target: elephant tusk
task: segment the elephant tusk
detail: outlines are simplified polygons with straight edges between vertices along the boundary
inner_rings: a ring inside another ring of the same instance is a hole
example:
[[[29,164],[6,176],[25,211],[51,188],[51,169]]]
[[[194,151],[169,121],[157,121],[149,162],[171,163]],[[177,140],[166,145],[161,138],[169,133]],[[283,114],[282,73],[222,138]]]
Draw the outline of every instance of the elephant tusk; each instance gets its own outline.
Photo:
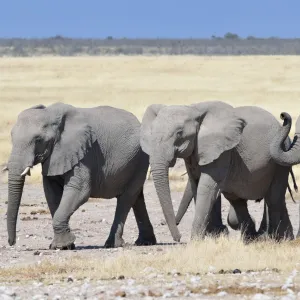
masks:
[[[27,176],[25,175],[30,174],[30,167],[26,167],[22,174],[20,175],[23,176]]]
[[[2,170],[2,172],[8,171],[8,167],[6,165]]]
[[[183,176],[187,174],[187,170],[186,172],[180,175],[181,176]]]

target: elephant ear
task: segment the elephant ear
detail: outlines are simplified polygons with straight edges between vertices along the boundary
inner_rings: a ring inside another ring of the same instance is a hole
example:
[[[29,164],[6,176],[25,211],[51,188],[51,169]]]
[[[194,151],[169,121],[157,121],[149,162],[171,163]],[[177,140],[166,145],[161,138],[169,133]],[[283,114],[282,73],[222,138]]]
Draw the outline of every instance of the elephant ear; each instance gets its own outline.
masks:
[[[150,155],[150,145],[151,129],[151,125],[152,123],[155,119],[160,109],[161,109],[166,106],[165,105],[159,104],[153,104],[149,106],[148,107],[145,112],[142,120],[141,131],[141,136],[140,141],[142,150],[147,154]]]
[[[39,105],[35,105],[29,108],[30,109],[45,109],[46,107],[46,106],[42,104],[37,104]]]
[[[197,140],[198,154],[198,165],[205,165],[210,163],[217,159],[224,152],[228,150],[232,149],[237,146],[240,141],[242,133],[246,124],[245,120],[237,116],[233,108],[227,108],[223,107],[225,108],[210,109],[203,115],[201,114],[202,121],[200,124]]]
[[[46,176],[52,176],[61,175],[69,171],[85,157],[85,156],[92,147],[93,143],[97,140],[96,135],[88,121],[89,121],[87,115],[71,106],[68,105],[69,107],[63,114],[57,117],[58,121],[54,126],[58,132],[56,140],[54,144],[52,152],[48,159],[43,163],[42,174]]]

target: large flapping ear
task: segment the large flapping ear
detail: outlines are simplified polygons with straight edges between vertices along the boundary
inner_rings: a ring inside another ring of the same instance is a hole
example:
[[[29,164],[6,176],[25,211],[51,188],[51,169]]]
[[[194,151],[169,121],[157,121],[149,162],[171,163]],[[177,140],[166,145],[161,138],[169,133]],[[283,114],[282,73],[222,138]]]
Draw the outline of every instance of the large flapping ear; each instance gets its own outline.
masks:
[[[43,169],[42,171],[43,175],[52,176],[61,175],[69,171],[81,160],[82,160],[87,153],[92,147],[93,143],[97,140],[96,135],[92,127],[89,123],[89,119],[86,114],[70,105],[58,104],[54,104],[53,107],[48,107],[49,114],[56,114],[57,126],[57,138],[54,144],[52,152],[45,162],[43,164]]]
[[[149,155],[150,155],[150,145],[151,129],[151,125],[158,113],[161,108],[165,107],[165,105],[159,104],[153,104],[149,106],[148,107],[145,112],[142,120],[141,131],[141,139],[140,141],[142,150]]]
[[[198,154],[198,165],[205,165],[210,163],[217,159],[222,153],[237,146],[240,141],[243,130],[246,125],[246,121],[238,116],[235,112],[234,108],[230,107],[219,106],[215,107],[208,107],[205,112],[199,110],[199,119],[203,118],[200,124],[197,140]]]

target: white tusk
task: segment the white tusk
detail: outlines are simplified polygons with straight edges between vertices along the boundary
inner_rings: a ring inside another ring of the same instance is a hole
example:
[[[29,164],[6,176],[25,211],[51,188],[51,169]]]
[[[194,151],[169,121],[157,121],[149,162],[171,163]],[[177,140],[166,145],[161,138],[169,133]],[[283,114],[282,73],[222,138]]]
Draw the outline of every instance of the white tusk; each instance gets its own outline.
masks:
[[[183,176],[188,173],[186,172],[180,175]]]
[[[8,167],[6,165],[2,170],[2,172],[8,171]]]
[[[26,176],[30,171],[30,167],[26,167],[22,174],[20,175],[22,176]]]

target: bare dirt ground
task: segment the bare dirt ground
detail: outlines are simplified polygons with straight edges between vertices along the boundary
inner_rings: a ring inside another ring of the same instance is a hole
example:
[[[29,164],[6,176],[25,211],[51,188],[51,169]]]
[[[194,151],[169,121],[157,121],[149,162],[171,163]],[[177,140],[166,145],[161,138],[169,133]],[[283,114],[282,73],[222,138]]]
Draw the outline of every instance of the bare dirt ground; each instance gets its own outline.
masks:
[[[33,272],[35,267],[49,261],[55,263],[63,262],[67,263],[78,256],[83,256],[86,260],[101,263],[103,259],[109,257],[113,259],[131,253],[147,257],[168,252],[173,246],[172,239],[167,227],[160,224],[163,215],[157,199],[152,179],[145,182],[145,193],[146,203],[158,242],[157,246],[141,247],[132,246],[137,236],[137,230],[133,212],[129,214],[125,228],[124,239],[128,244],[125,248],[113,249],[104,249],[103,246],[108,235],[113,219],[116,204],[116,200],[92,199],[81,207],[72,217],[70,224],[76,235],[76,249],[72,251],[52,251],[48,249],[53,235],[50,216],[41,185],[25,185],[21,207],[19,213],[17,243],[15,247],[9,247],[7,243],[6,222],[6,217],[0,219],[0,270],[27,267],[28,278],[24,281],[24,273],[18,280],[18,273],[1,279],[0,288],[0,299],[115,299],[124,297],[133,299],[176,298],[184,299],[191,297],[199,299],[221,298],[228,299],[295,299],[300,297],[300,282],[296,265],[294,271],[286,273],[276,269],[269,269],[257,271],[243,270],[234,274],[232,270],[236,269],[235,260],[231,262],[231,270],[214,270],[214,266],[209,267],[206,274],[189,273],[183,274],[171,268],[167,274],[161,274],[151,267],[145,268],[143,276],[133,277],[122,276],[122,265],[118,276],[100,280],[88,274],[74,272],[66,275],[62,269],[62,277],[48,277],[47,273],[41,274]],[[179,227],[182,237],[183,244],[189,241],[194,208],[192,204]],[[251,214],[255,219],[258,226],[262,217],[263,203],[256,203],[249,201],[249,207]],[[298,227],[298,205],[288,200],[288,208],[295,233]],[[7,184],[0,184],[0,213],[5,216],[7,195]],[[172,191],[175,210],[178,206],[183,192]],[[223,199],[222,204],[223,217],[225,224],[228,210],[228,202]],[[239,238],[240,233],[230,230],[231,239]]]
[[[133,213],[129,214],[123,238],[130,245],[120,249],[103,249],[114,215],[116,200],[92,200],[85,204],[72,216],[70,224],[76,235],[76,249],[72,251],[50,251],[48,247],[53,236],[51,219],[41,186],[40,167],[35,167],[25,186],[17,227],[17,243],[14,248],[8,246],[6,228],[7,185],[0,182],[0,299],[79,299],[150,298],[243,299],[300,299],[300,248],[298,242],[279,244],[265,243],[246,246],[239,242],[240,233],[230,230],[230,240],[206,240],[199,244],[184,244],[189,241],[194,209],[193,203],[179,226],[182,237],[181,245],[174,245],[167,226],[159,225],[163,215],[151,180],[145,183],[146,203],[159,245],[151,247],[134,247],[133,243],[137,237],[137,229]],[[300,110],[300,71],[300,61],[298,56],[257,56],[221,57],[169,56],[164,57],[120,56],[116,57],[86,57],[0,58],[0,75],[0,166],[6,164],[11,148],[10,131],[20,111],[31,106],[39,104],[49,105],[56,102],[62,102],[82,107],[109,105],[125,109],[132,112],[141,120],[147,106],[153,103],[176,104],[187,104],[210,100],[222,100],[234,106],[247,105],[257,105],[270,111],[279,120],[280,112],[285,111],[292,114],[294,124]],[[184,183],[178,179],[183,170],[171,174],[172,181],[171,188],[176,211],[182,195]],[[297,203],[293,203],[288,197],[287,204],[295,234],[298,228],[299,194],[295,194]],[[263,203],[248,202],[250,211],[259,226],[261,220]],[[224,223],[227,224],[228,201],[222,202]],[[299,185],[300,167],[293,168]],[[293,139],[294,125],[290,134]]]

